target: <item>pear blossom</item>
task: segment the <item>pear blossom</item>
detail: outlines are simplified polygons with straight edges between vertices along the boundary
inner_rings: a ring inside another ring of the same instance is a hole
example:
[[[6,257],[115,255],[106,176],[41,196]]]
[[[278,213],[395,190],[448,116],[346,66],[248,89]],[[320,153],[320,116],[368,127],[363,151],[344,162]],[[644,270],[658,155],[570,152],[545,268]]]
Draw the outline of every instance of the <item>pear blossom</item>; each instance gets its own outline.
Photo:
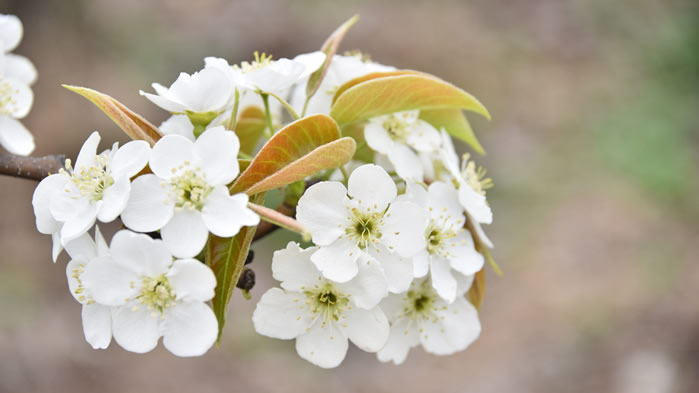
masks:
[[[236,134],[219,126],[206,131],[194,142],[180,135],[166,135],[154,145],[149,165],[153,173],[140,176],[133,181],[131,197],[121,216],[123,223],[130,229],[141,232],[161,231],[162,238],[176,257],[193,257],[202,250],[207,240],[209,232],[221,237],[231,237],[238,233],[241,227],[257,225],[260,217],[247,207],[248,197],[244,194],[230,195],[227,186],[239,173],[238,160],[239,141]]]
[[[401,294],[390,294],[380,305],[391,323],[391,330],[389,338],[386,344],[377,354],[378,359],[383,362],[393,361],[396,365],[403,363],[410,349],[420,344],[429,353],[437,355],[448,355],[463,350],[479,337],[481,328],[477,310],[463,295],[470,287],[474,276],[464,276],[459,278],[459,296],[451,303],[445,302],[436,292],[428,279],[420,280],[413,283],[409,291]]]
[[[304,56],[299,56],[292,60],[286,58],[282,58],[278,60],[272,60],[272,56],[267,55],[264,53],[254,52],[255,58],[252,62],[243,61],[240,65],[233,65],[233,71],[234,79],[237,85],[245,89],[255,91],[277,93],[281,92],[289,88],[300,80],[306,77],[318,69],[322,64],[325,59],[325,54],[318,52]]]
[[[62,246],[86,233],[98,218],[102,222],[110,222],[117,218],[127,205],[131,189],[130,178],[142,170],[149,160],[150,150],[148,143],[141,141],[131,141],[119,148],[116,142],[111,149],[97,155],[96,150],[100,140],[100,134],[95,130],[83,145],[77,158],[75,168],[71,167],[70,160],[66,160],[66,168],[42,180],[34,192],[32,202],[36,218],[36,224],[39,232],[52,235],[54,242],[53,258],[55,262]]]
[[[0,15],[0,144],[11,153],[22,155],[29,155],[35,148],[33,136],[19,120],[25,117],[30,110],[33,103],[33,93],[30,87],[36,79],[37,73],[32,63],[25,57],[7,52],[14,49],[19,43],[23,34],[22,22],[14,15]]]
[[[416,152],[431,153],[435,152],[440,148],[441,140],[439,132],[431,125],[423,120],[419,119],[419,110],[415,110],[374,117],[369,120],[364,130],[364,136],[369,147],[379,153],[386,155],[395,168],[398,175],[403,179],[415,181],[422,181],[424,176],[421,160]]]
[[[484,258],[475,248],[471,234],[464,227],[465,216],[457,198],[457,192],[453,185],[441,182],[433,182],[426,191],[422,186],[408,182],[405,194],[401,195],[399,199],[412,201],[429,212],[430,219],[424,234],[427,246],[413,257],[415,277],[424,277],[429,271],[431,275],[431,282],[437,294],[448,303],[452,303],[457,295],[457,284],[456,273],[467,275],[472,275],[481,270],[484,264]]]
[[[310,231],[314,243],[320,247],[310,258],[326,278],[339,282],[347,282],[358,274],[358,260],[362,257],[374,258],[383,269],[391,292],[401,292],[407,289],[413,278],[413,267],[409,259],[426,247],[424,233],[427,223],[427,213],[413,203],[405,201],[396,201],[397,189],[394,182],[384,169],[371,163],[358,168],[350,175],[347,188],[341,183],[332,181],[319,183],[309,187],[299,201],[297,208],[297,221]]]
[[[95,259],[85,266],[80,278],[82,284],[97,303],[113,307],[113,335],[116,342],[126,350],[143,354],[153,349],[162,335],[164,347],[177,356],[201,356],[215,343],[218,330],[217,320],[212,310],[205,302],[213,298],[217,279],[209,267],[194,259],[174,259],[164,242],[123,229],[113,236],[108,256]]]
[[[364,351],[375,352],[383,347],[388,337],[389,327],[385,314],[377,305],[388,293],[381,269],[368,259],[363,259],[359,274],[343,284],[326,279],[311,261],[311,256],[317,251],[317,247],[301,249],[297,243],[290,242],[285,249],[277,251],[273,255],[272,268],[274,278],[281,281],[281,288],[272,288],[264,294],[257,305],[253,315],[254,328],[260,334],[279,339],[296,339],[296,350],[301,357],[320,367],[329,368],[338,366],[345,357],[348,346],[348,339]]]
[[[94,240],[86,233],[66,244],[66,250],[71,257],[71,261],[66,265],[66,273],[71,294],[82,306],[82,321],[84,333],[87,342],[95,349],[103,349],[108,347],[112,338],[112,307],[103,305],[95,302],[90,291],[83,285],[82,276],[87,265],[92,261],[109,257],[109,248],[101,234],[98,227],[95,227],[95,236]]]

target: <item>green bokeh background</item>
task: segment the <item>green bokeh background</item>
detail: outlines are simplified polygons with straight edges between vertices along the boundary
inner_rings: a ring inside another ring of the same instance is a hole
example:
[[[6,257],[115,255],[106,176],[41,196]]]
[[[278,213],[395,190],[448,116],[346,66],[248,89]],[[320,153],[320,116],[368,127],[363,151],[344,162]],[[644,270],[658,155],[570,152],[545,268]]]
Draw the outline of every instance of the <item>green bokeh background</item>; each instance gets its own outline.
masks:
[[[478,158],[497,183],[488,195],[496,220],[487,230],[497,246],[492,253],[506,272],[502,279],[490,274],[482,316],[483,336],[466,351],[449,357],[433,357],[416,348],[402,367],[380,364],[375,357],[352,348],[341,368],[324,372],[296,356],[293,343],[256,336],[250,319],[255,302],[273,283],[269,270],[272,250],[294,237],[279,233],[255,245],[257,282],[250,302],[235,293],[222,346],[197,359],[178,359],[160,348],[144,356],[127,353],[114,344],[106,351],[93,351],[81,336],[80,307],[67,291],[64,254],[55,266],[50,260],[50,239],[35,232],[31,200],[35,182],[0,177],[3,204],[0,218],[0,392],[129,392],[162,391],[233,392],[642,392],[696,392],[699,381],[699,9],[695,1],[606,0],[342,1],[270,1],[0,0],[0,12],[17,14],[25,24],[25,37],[16,52],[30,57],[39,71],[34,107],[24,123],[37,137],[37,155],[63,152],[74,158],[83,140],[96,128],[103,134],[102,149],[127,137],[90,103],[60,87],[62,83],[82,85],[108,93],[157,124],[167,116],[137,93],[155,81],[169,85],[180,71],[193,72],[202,67],[204,56],[226,57],[233,64],[250,58],[254,49],[285,58],[315,50],[335,27],[357,12],[362,17],[343,42],[342,50],[360,49],[381,63],[428,72],[450,81],[477,96],[494,115],[491,123],[473,116],[473,126],[489,155]]]

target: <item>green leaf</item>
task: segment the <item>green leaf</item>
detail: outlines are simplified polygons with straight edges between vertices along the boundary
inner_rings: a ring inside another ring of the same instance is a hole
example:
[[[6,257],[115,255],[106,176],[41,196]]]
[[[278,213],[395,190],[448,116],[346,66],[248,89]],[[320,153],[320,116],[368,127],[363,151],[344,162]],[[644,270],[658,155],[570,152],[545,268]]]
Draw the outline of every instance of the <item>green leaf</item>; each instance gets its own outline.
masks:
[[[245,192],[250,195],[280,187],[295,182],[322,170],[339,167],[351,159],[356,149],[356,144],[353,139],[348,137],[340,138],[340,129],[332,118],[325,115],[319,114],[300,119],[288,125],[277,133],[262,147],[249,166],[237,179],[231,187],[232,193]]]
[[[479,311],[485,296],[486,288],[486,284],[485,269],[483,269],[478,272],[475,275],[472,285],[467,294],[469,300]]]
[[[391,76],[395,76],[415,74],[422,74],[418,71],[406,70],[397,70],[393,71],[375,72],[363,75],[350,80],[338,88],[334,95],[332,100],[332,104],[334,104],[338,97],[344,93],[344,92],[355,85],[371,80]]]
[[[309,78],[306,88],[306,93],[307,99],[310,99],[317,91],[331,64],[332,59],[346,33],[359,19],[359,15],[355,15],[335,30],[322,45],[321,50],[327,56],[320,68],[312,73]]]
[[[491,119],[488,111],[475,97],[453,85],[436,77],[426,74],[411,71],[404,74],[399,74],[392,76],[385,76],[358,83],[338,93],[337,97],[331,109],[330,115],[341,126],[351,123],[366,120],[373,117],[407,110],[462,109],[473,111]]]
[[[222,332],[225,325],[228,305],[241,273],[252,241],[257,227],[243,227],[237,235],[231,238],[221,238],[211,234],[205,249],[205,262],[213,271],[217,280],[212,306],[218,322],[219,331],[217,340],[220,342]],[[264,202],[265,193],[260,193],[251,198],[251,202],[260,204]]]
[[[238,117],[235,129],[235,132],[240,141],[240,151],[248,155],[253,155],[255,149],[267,126],[264,109],[256,106],[248,106],[241,111]]]
[[[132,111],[117,100],[107,95],[91,89],[77,86],[64,85],[62,86],[86,98],[98,107],[105,113],[130,137],[135,140],[143,140],[152,145],[163,136],[157,128],[141,116]]]
[[[477,152],[485,155],[485,151],[477,139],[469,123],[461,109],[439,109],[437,110],[421,110],[419,117],[433,126],[438,129],[443,128],[452,136],[466,143],[470,146]]]

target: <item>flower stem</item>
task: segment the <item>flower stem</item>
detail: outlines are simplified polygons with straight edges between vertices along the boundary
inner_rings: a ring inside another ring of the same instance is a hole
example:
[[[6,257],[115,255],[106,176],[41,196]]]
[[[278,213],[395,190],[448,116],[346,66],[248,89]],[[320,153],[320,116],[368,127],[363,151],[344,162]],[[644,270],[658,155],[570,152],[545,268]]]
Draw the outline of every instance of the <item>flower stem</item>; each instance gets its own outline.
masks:
[[[248,203],[248,207],[259,215],[263,220],[288,230],[302,235],[305,242],[306,241],[310,240],[310,233],[293,218],[283,214],[275,210],[259,205],[252,203]]]
[[[238,90],[236,87],[235,92],[235,97],[234,104],[232,110],[231,116],[226,126],[226,129],[234,131],[237,124],[237,115],[239,107],[239,97],[240,95]]]
[[[274,133],[274,128],[271,116],[271,114],[269,106],[269,94],[260,92],[260,94],[264,104],[266,121],[267,122],[268,130],[267,138],[270,138]]]
[[[281,103],[294,119],[294,120],[298,120],[300,118],[296,111],[291,106],[288,102],[276,94],[274,93],[268,92],[264,92],[266,93],[263,93],[271,96],[275,98]]]

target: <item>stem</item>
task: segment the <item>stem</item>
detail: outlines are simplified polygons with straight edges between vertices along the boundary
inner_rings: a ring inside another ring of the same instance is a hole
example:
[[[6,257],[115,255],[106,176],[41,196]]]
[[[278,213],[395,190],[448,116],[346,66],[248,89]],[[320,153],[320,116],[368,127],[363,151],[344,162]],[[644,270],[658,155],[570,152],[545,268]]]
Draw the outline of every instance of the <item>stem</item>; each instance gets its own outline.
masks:
[[[344,166],[340,166],[339,168],[343,176],[345,185],[348,185],[349,177],[347,171]]]
[[[301,116],[304,117],[306,117],[305,116],[309,102],[312,97],[313,96],[307,96],[306,101],[305,99],[304,105],[303,107]]]
[[[4,175],[34,180],[39,181],[51,174],[54,174],[64,167],[66,157],[63,155],[51,155],[40,157],[27,157],[4,153],[0,153],[0,175]]]
[[[289,103],[277,95],[277,94],[269,92],[264,92],[266,93],[263,93],[271,96],[275,98],[281,103],[294,119],[294,120],[298,120],[300,118],[296,111],[291,106]]]
[[[302,235],[305,240],[310,238],[310,233],[293,218],[279,212],[279,211],[268,208],[264,206],[252,203],[248,203],[248,207],[255,212],[265,221],[277,226]]]
[[[266,120],[269,132],[268,133],[267,138],[270,138],[274,133],[274,129],[272,121],[271,114],[269,106],[268,97],[269,97],[267,93],[263,93],[261,92],[260,94],[264,103],[265,113]]]
[[[234,104],[232,110],[231,116],[227,124],[226,129],[234,131],[237,124],[237,115],[239,107],[239,97],[240,95],[238,90],[236,87],[235,92],[235,97]]]

